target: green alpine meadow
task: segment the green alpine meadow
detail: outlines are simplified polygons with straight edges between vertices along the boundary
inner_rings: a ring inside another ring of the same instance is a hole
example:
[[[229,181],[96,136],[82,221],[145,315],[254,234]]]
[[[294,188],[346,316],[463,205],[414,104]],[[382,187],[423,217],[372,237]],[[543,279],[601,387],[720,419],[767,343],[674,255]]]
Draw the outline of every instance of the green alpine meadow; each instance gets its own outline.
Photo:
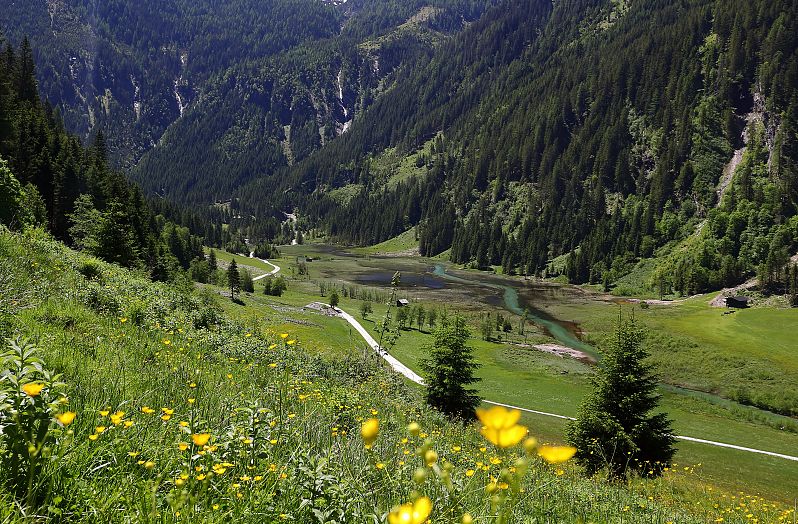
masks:
[[[692,523],[789,524],[798,520],[798,6],[791,0],[112,0],[0,0],[0,524],[119,523],[517,524]]]

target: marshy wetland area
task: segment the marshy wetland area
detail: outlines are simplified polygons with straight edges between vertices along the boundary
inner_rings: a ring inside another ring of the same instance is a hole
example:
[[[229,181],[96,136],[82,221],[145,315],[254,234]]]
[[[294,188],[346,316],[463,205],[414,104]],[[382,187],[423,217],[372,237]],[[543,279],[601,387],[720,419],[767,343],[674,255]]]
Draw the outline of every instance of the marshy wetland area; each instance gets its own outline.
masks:
[[[354,351],[373,354],[361,337],[342,319],[304,307],[313,302],[326,301],[332,289],[338,289],[340,308],[356,317],[376,339],[393,290],[392,318],[396,318],[395,300],[408,299],[410,306],[442,314],[460,313],[467,318],[473,336],[469,341],[480,367],[478,389],[484,399],[568,417],[576,416],[579,404],[590,388],[591,376],[620,315],[632,316],[647,330],[646,346],[660,379],[661,407],[672,419],[675,432],[680,435],[791,456],[798,455],[798,362],[798,347],[793,334],[798,323],[798,309],[756,308],[739,310],[732,314],[709,304],[715,293],[667,303],[644,304],[570,285],[463,269],[446,261],[403,254],[377,254],[320,244],[280,247],[280,257],[272,260],[288,280],[288,291],[281,297],[264,296],[260,285],[239,304],[226,303],[238,315],[294,333],[309,350],[342,355]],[[704,489],[739,496],[740,479],[745,479],[745,495],[792,503],[798,494],[798,460],[684,440],[680,440],[671,476],[688,476]],[[431,342],[429,316],[421,328],[414,319],[388,351],[416,372]],[[523,419],[535,433],[552,442],[563,442],[567,419],[524,412]],[[237,264],[251,267],[254,275],[273,269],[257,260],[237,257]],[[494,327],[486,338],[484,327],[488,314]],[[400,285],[392,289],[391,282],[396,271],[401,273]],[[361,312],[366,300],[374,310],[364,317]],[[216,251],[221,264],[233,255]],[[497,317],[501,317],[501,329],[495,329]]]

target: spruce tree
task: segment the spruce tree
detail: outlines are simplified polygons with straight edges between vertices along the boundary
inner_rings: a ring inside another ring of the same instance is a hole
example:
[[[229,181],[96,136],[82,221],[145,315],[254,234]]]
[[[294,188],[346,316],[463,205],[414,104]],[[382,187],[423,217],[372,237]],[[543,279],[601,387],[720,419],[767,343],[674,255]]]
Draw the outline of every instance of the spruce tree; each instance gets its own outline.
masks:
[[[464,318],[456,316],[449,321],[441,322],[433,333],[434,341],[429,350],[429,357],[421,361],[421,366],[427,387],[426,400],[429,405],[452,417],[466,420],[473,418],[475,409],[481,401],[475,390],[468,387],[480,380],[473,375],[479,366],[474,361],[472,348],[467,345],[467,340],[470,335]]]
[[[208,261],[208,265],[211,271],[214,272],[217,270],[217,260],[215,252],[213,249],[211,249],[208,256],[207,261]]]
[[[229,285],[231,296],[231,300],[235,301],[235,296],[240,290],[240,277],[237,266],[235,260],[232,260],[227,270],[228,285]]]
[[[633,318],[625,322],[620,318],[613,342],[603,359],[594,378],[594,389],[585,399],[580,407],[576,421],[570,424],[567,430],[568,441],[578,449],[576,459],[591,475],[606,467],[611,478],[624,478],[629,470],[638,472],[644,476],[658,476],[670,463],[675,451],[674,440],[669,420],[665,413],[652,413],[658,406],[660,395],[656,392],[657,382],[650,365],[643,361],[648,355],[643,346],[644,332],[635,323]]]
[[[240,280],[241,288],[244,292],[248,292],[250,293],[254,292],[254,283],[250,271],[242,268],[240,272]]]

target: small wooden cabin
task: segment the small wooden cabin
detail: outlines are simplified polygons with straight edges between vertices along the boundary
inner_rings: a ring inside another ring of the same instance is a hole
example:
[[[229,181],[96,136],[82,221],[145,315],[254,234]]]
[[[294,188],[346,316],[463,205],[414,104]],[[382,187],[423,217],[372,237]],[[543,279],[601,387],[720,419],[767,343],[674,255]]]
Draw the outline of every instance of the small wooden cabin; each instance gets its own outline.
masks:
[[[746,296],[736,296],[732,297],[726,297],[726,306],[733,308],[748,308],[751,301],[751,298]]]

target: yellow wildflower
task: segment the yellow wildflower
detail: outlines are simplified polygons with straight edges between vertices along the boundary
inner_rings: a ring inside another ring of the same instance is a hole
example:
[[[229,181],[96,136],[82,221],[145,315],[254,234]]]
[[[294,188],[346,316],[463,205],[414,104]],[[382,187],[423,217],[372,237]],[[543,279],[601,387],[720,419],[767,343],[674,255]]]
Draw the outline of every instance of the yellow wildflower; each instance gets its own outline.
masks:
[[[509,410],[501,406],[495,406],[489,409],[477,408],[476,413],[479,419],[484,425],[481,432],[484,437],[496,446],[504,448],[516,445],[527,435],[527,428],[517,423],[520,418],[521,412],[515,409]]]
[[[150,414],[155,413],[155,410],[146,406],[142,406],[141,411],[145,414]]]
[[[379,420],[375,418],[371,418],[364,423],[361,428],[361,435],[366,445],[366,446],[370,447],[378,437],[379,429]]]
[[[64,413],[57,415],[56,416],[57,421],[63,426],[67,426],[73,422],[76,416],[75,412],[69,411]]]
[[[286,339],[289,335],[290,334],[284,333],[279,336],[283,339]]]
[[[573,447],[569,446],[541,446],[537,453],[548,462],[554,464],[564,462],[573,457],[577,450]]]
[[[427,497],[421,497],[413,503],[407,503],[393,509],[388,516],[389,524],[421,524],[425,522],[429,516],[432,508],[432,501]]]
[[[204,446],[209,440],[211,435],[207,433],[203,433],[197,434],[196,433],[191,436],[193,441],[196,446]]]
[[[118,411],[113,414],[110,417],[111,422],[115,425],[118,425],[122,423],[123,418],[125,414],[126,413],[122,411]]]
[[[22,391],[27,395],[31,397],[35,397],[39,395],[45,386],[43,383],[28,383],[21,386]]]
[[[438,454],[435,450],[429,449],[431,450],[427,450],[424,456],[425,463],[430,467],[437,462],[438,458]]]

